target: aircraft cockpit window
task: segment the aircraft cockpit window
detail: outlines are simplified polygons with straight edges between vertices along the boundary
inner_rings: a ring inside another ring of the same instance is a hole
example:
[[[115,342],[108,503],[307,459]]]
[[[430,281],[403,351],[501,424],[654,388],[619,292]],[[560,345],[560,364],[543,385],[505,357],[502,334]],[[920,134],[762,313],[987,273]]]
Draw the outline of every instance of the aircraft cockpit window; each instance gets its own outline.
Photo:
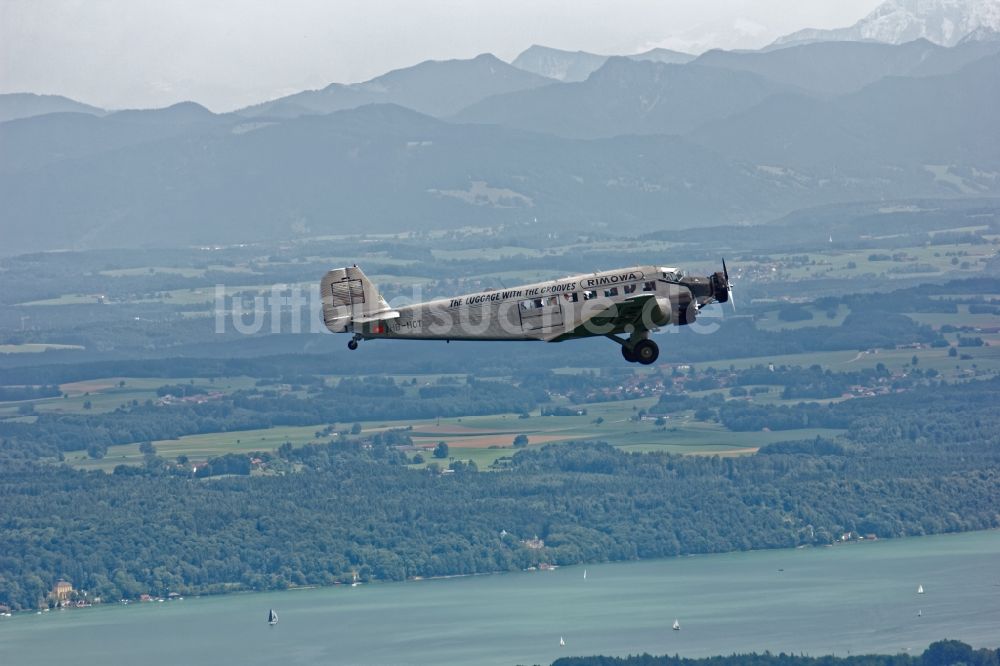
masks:
[[[627,295],[627,294],[631,294],[635,292],[637,288],[637,284],[627,284],[623,286],[623,293]]]
[[[655,291],[655,281],[648,281],[643,283],[643,292],[650,292]]]
[[[617,296],[619,292],[617,287],[611,287],[613,288],[606,289],[604,292],[604,296],[606,297],[610,297]]]

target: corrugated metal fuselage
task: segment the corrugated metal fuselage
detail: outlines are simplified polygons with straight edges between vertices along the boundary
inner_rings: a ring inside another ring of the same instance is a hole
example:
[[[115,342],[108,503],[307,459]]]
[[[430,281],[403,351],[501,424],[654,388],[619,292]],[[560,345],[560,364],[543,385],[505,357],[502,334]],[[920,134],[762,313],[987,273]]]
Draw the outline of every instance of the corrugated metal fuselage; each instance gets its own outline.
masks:
[[[633,332],[612,317],[595,316],[636,297],[653,296],[662,303],[668,299],[674,305],[691,301],[690,291],[677,283],[678,269],[649,266],[637,267],[580,275],[506,289],[492,290],[393,308],[400,315],[393,319],[355,325],[354,332],[367,339],[377,338],[469,340],[532,340],[555,341],[572,338]],[[670,323],[662,318],[660,324]]]

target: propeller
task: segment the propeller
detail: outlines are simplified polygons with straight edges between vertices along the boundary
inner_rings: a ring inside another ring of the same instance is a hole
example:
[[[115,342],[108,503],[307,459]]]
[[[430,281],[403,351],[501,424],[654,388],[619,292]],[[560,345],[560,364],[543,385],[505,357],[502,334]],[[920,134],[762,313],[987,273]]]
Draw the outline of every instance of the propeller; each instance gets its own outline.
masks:
[[[734,314],[736,310],[735,303],[733,296],[733,291],[728,272],[724,258],[722,259],[723,274],[726,282],[727,299],[732,306]]]

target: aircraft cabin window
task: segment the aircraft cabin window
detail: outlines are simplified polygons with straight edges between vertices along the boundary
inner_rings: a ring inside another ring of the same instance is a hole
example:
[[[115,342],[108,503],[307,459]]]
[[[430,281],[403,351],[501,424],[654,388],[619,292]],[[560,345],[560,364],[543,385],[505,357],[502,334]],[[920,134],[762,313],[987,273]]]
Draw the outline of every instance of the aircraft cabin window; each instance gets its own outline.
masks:
[[[606,297],[610,297],[617,296],[618,294],[618,289],[617,287],[613,287],[604,291],[604,296]]]
[[[541,308],[543,307],[543,303],[542,299],[535,299],[533,302],[533,307],[537,308]]]
[[[555,296],[550,296],[545,299],[545,304],[547,307],[556,306],[558,305],[558,298]]]
[[[655,291],[655,281],[648,281],[643,284],[643,291],[648,292]]]
[[[579,298],[578,294],[574,292],[575,293],[568,293],[564,294],[564,297],[570,302],[578,302]]]
[[[589,290],[583,292],[584,300],[590,300],[596,297],[596,295],[597,295],[595,291],[589,291]]]
[[[623,293],[627,295],[627,294],[631,294],[636,291],[637,285],[635,284],[627,284],[623,286]]]

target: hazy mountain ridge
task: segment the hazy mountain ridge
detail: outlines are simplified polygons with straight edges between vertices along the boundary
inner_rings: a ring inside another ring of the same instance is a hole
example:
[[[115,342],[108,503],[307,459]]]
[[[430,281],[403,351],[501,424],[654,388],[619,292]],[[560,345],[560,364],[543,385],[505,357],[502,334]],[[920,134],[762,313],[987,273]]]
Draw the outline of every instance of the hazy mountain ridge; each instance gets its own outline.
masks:
[[[781,46],[799,43],[821,41],[874,41],[897,44],[922,38],[944,46],[953,46],[971,33],[984,28],[990,31],[1000,31],[1000,0],[886,0],[866,16],[851,26],[834,29],[803,29],[777,39],[771,46]]]
[[[59,95],[42,95],[31,93],[9,93],[0,95],[0,123],[7,121],[53,113],[83,113],[97,116],[104,115],[108,111]]]
[[[695,59],[694,55],[663,48],[655,48],[642,53],[619,56],[600,55],[582,51],[567,51],[539,45],[533,45],[515,57],[511,64],[520,69],[563,82],[578,82],[586,80],[591,74],[605,65],[610,57],[623,57],[635,60],[645,60],[667,64],[685,64]]]
[[[334,83],[320,90],[302,92],[239,110],[237,114],[249,117],[295,117],[307,113],[320,114],[378,103],[398,104],[437,117],[449,115],[479,100],[491,95],[543,86],[554,81],[509,65],[490,54],[483,54],[468,60],[426,61],[414,66],[392,71],[363,83],[349,84]]]
[[[752,72],[776,82],[827,95],[833,95],[854,92],[887,76],[920,76],[942,74],[954,71],[985,56],[1000,52],[1000,41],[970,41],[949,49],[922,39],[897,45],[868,42],[822,42],[788,47],[784,49],[748,52],[709,51],[695,60],[694,64]]]
[[[601,67],[609,56],[595,54],[583,51],[572,52],[539,45],[532,45],[516,57],[511,63],[514,67],[543,76],[557,80],[567,82],[583,81],[594,71]]]
[[[498,124],[570,137],[587,138],[607,137],[624,134],[682,134],[711,119],[717,119],[754,105],[771,95],[788,88],[752,73],[714,67],[668,64],[618,57],[610,59],[583,82],[561,83],[538,89],[490,97],[463,110],[452,118],[458,121]]]
[[[602,141],[571,140],[489,126],[448,124],[396,106],[377,106],[277,122],[245,133],[223,132],[169,138],[0,176],[0,197],[6,202],[4,227],[19,229],[4,249],[11,252],[40,248],[168,245],[274,239],[312,234],[432,228],[524,221],[535,217],[557,229],[584,229],[606,224],[626,224],[638,229],[671,226],[682,227],[719,219],[741,221],[757,210],[772,210],[767,182],[758,175],[683,139],[668,137],[626,137]],[[725,202],[716,195],[721,187],[732,194]]]
[[[998,192],[996,170],[1000,168],[1000,123],[991,115],[980,111],[1000,106],[1000,53],[973,62],[953,74],[929,77],[887,77],[851,94],[824,101],[795,94],[769,98],[759,105],[721,121],[710,122],[688,136],[701,144],[737,159],[794,169],[808,169],[817,177],[845,177],[848,173],[880,183],[901,167],[933,175],[935,165],[966,171],[965,175],[938,174],[935,179],[941,183],[951,181],[953,193]],[[969,178],[967,187],[957,185]]]
[[[162,109],[120,111],[100,117],[82,113],[52,113],[0,123],[0,174],[34,169],[56,162],[86,157],[172,137],[193,136],[208,132],[229,131],[229,121],[194,103],[183,103]]]

